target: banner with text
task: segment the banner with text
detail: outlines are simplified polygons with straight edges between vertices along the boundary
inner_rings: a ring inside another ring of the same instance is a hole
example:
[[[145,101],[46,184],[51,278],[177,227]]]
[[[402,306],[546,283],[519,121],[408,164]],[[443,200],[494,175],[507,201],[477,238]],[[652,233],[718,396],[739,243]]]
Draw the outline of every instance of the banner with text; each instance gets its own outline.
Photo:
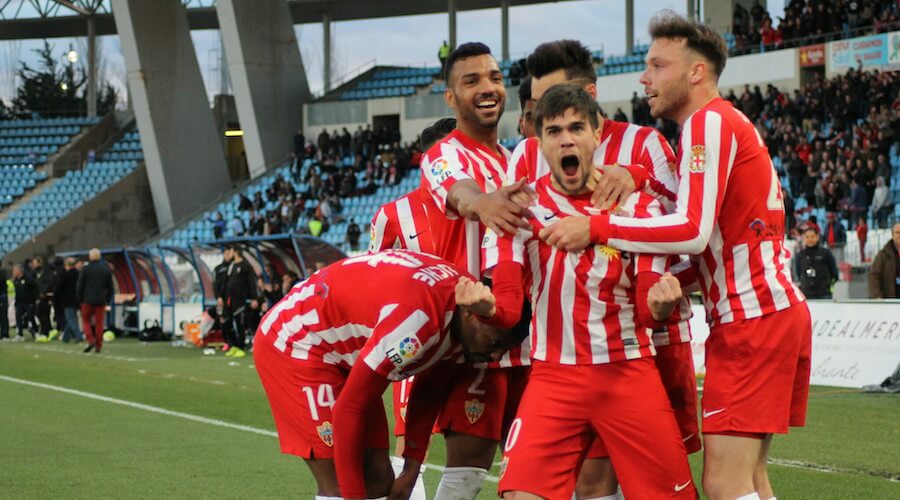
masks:
[[[870,384],[877,384],[893,372],[900,361],[900,305],[896,301],[884,302],[852,302],[808,301],[812,320],[812,364],[811,383],[817,385],[858,388]],[[692,345],[696,373],[705,373],[704,343],[710,332],[704,318],[705,311],[701,305],[695,305],[691,325],[693,338]]]
[[[832,42],[829,44],[830,50],[830,59],[832,71],[850,68],[856,68],[861,64],[864,69],[880,69],[888,63],[888,34],[880,34]]]

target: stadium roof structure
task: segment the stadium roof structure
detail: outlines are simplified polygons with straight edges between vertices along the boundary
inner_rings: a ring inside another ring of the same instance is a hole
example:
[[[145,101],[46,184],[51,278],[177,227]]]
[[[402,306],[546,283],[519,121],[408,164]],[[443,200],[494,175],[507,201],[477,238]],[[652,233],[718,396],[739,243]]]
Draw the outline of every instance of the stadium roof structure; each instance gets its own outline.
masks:
[[[83,36],[87,33],[86,18],[93,17],[97,35],[107,35],[117,33],[110,0],[0,0],[0,40],[7,40]],[[288,0],[294,24],[318,23],[327,17],[331,22],[441,13],[445,13],[449,10],[463,11],[516,6],[563,1],[559,0],[419,0],[412,2],[403,2],[388,0]],[[187,9],[190,29],[215,29],[219,27],[214,0],[181,0]]]

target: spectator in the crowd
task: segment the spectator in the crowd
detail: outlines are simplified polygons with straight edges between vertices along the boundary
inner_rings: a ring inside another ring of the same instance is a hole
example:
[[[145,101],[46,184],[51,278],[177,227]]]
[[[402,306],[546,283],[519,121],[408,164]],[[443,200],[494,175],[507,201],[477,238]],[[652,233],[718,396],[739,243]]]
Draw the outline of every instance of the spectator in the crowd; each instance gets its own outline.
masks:
[[[220,212],[216,212],[215,217],[211,219],[214,238],[218,240],[223,237],[226,224],[223,214]]]
[[[245,333],[246,321],[245,314],[249,313],[248,307],[258,309],[258,300],[259,292],[256,285],[256,276],[251,266],[244,260],[241,248],[232,247],[232,260],[229,265],[224,287],[223,330],[223,335],[229,347],[226,353],[227,357],[241,358],[246,356],[245,347]]]
[[[887,227],[887,221],[888,217],[894,210],[894,203],[890,192],[883,177],[876,178],[876,187],[873,194],[873,198],[871,208],[871,212],[874,223],[876,229]]]
[[[794,259],[794,271],[799,281],[801,290],[808,299],[828,299],[832,298],[831,286],[838,280],[837,266],[831,252],[819,245],[819,233],[812,227],[807,227],[803,233],[803,246]]]
[[[55,291],[55,296],[63,310],[65,317],[65,325],[62,332],[62,341],[67,342],[74,340],[81,343],[83,337],[82,333],[79,328],[77,315],[80,305],[77,294],[77,288],[79,272],[76,268],[76,259],[72,257],[65,258],[64,269],[58,274]]]
[[[859,217],[857,222],[856,229],[857,237],[859,248],[860,260],[864,262],[867,260],[866,257],[865,246],[866,246],[868,231],[868,226],[864,217]]]
[[[350,250],[354,251],[358,250],[360,237],[361,235],[361,230],[358,224],[352,219],[351,219],[347,227],[345,238],[345,240],[349,246]]]
[[[15,312],[17,331],[17,337],[13,340],[20,341],[24,341],[24,329],[27,328],[34,339],[37,339],[37,333],[38,328],[34,316],[34,311],[39,292],[37,283],[31,273],[30,269],[26,270],[31,261],[25,261],[28,263],[21,265],[14,265],[12,272],[12,276],[15,289],[16,300],[15,301]]]
[[[292,271],[287,271],[281,278],[281,285],[282,295],[287,295],[291,288],[300,281],[299,277]]]
[[[265,202],[262,197],[262,192],[258,191],[254,194],[254,198],[252,202],[252,208],[255,212],[260,213],[265,209]]]
[[[862,184],[861,184],[855,178],[851,182],[851,188],[850,213],[848,219],[850,223],[850,228],[853,229],[857,220],[868,212],[868,203],[866,191]]]
[[[293,137],[294,155],[298,160],[301,164],[304,158],[306,142],[304,133],[303,133],[302,129],[298,129]]]
[[[234,237],[242,237],[245,233],[244,222],[238,213],[235,214],[229,223],[229,230],[230,234]]]
[[[238,194],[238,211],[247,211],[252,209],[253,207],[251,200],[243,193]]]
[[[331,142],[330,137],[327,130],[323,128],[319,135],[317,139],[317,143],[319,150],[319,155],[321,160],[322,155],[328,154],[330,150]]]
[[[100,249],[94,248],[89,251],[89,262],[80,272],[76,286],[76,296],[80,304],[82,319],[82,328],[89,345],[84,350],[85,354],[93,350],[97,353],[101,352],[102,346],[106,311],[113,298],[113,288],[112,273],[106,263],[101,258]]]
[[[446,62],[448,58],[451,51],[451,48],[446,40],[444,40],[438,51],[438,58],[440,63],[441,71],[441,78],[444,78],[446,81]]]
[[[38,285],[38,299],[36,307],[36,314],[39,324],[39,334],[37,340],[43,342],[51,340],[50,335],[52,328],[52,307],[54,286],[56,281],[56,272],[52,265],[48,264],[42,256],[33,258],[35,278]]]
[[[317,214],[310,218],[308,222],[308,229],[310,234],[315,237],[319,237],[322,233],[327,231],[328,225],[324,219],[321,214],[317,213]]]
[[[869,298],[874,299],[900,298],[900,221],[892,226],[892,237],[876,255],[870,268],[868,278]]]
[[[5,342],[10,340],[9,333],[9,317],[8,313],[9,305],[8,289],[7,282],[8,278],[6,270],[0,261],[0,341]]]
[[[834,213],[830,212],[826,214],[826,224],[822,234],[824,238],[825,244],[831,251],[837,261],[843,261],[843,254],[847,239],[846,235],[846,231],[842,223],[838,221]],[[817,241],[819,236],[817,233]]]
[[[54,292],[53,297],[53,320],[55,324],[55,329],[51,331],[51,339],[54,338],[64,330],[66,325],[66,320],[63,307],[60,296],[56,293],[57,285],[61,279],[64,273],[64,259],[58,256],[53,259],[52,265],[55,271],[56,278],[53,287]]]

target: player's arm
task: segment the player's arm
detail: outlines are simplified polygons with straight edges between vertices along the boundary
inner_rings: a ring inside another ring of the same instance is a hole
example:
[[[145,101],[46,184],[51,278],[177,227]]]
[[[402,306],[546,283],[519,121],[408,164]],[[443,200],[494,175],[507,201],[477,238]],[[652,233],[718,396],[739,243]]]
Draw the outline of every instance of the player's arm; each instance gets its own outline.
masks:
[[[397,234],[393,227],[392,220],[387,216],[386,204],[381,206],[373,218],[370,225],[370,234],[371,236],[369,248],[369,253],[392,249],[397,239]]]
[[[624,165],[615,164],[611,165],[595,165],[603,174],[598,179],[591,198],[591,202],[594,207],[605,209],[618,205],[623,205],[631,194],[636,190],[641,190],[646,183],[648,175],[647,169],[642,164]]]
[[[501,236],[492,231],[486,231],[482,244],[482,255],[483,275],[491,277],[496,306],[494,314],[485,322],[504,329],[513,328],[521,318],[525,284],[526,246],[534,239],[533,232],[530,228],[518,230],[514,235]]]
[[[390,381],[363,363],[355,363],[333,409],[334,429],[334,463],[342,497],[346,499],[366,499],[366,491],[364,467],[364,445],[367,431],[366,421],[368,410],[378,402]]]
[[[655,329],[665,327],[669,322],[670,318],[680,303],[683,296],[678,280],[669,271],[661,275],[651,272],[639,273],[637,278],[636,305],[638,323],[646,327]]]
[[[471,220],[478,220],[487,227],[501,234],[508,233],[514,233],[518,227],[529,227],[525,219],[530,198],[527,194],[526,179],[520,179],[514,183],[504,186],[491,193],[483,193],[477,183],[473,180],[466,180],[455,183],[448,193],[447,205],[461,216]]]
[[[661,202],[665,208],[666,213],[671,213],[675,210],[676,194],[678,187],[677,173],[674,168],[676,159],[671,147],[664,137],[655,129],[647,127],[649,134],[645,139],[639,160],[640,164],[648,166],[648,176],[641,191],[652,196]]]
[[[549,244],[568,251],[582,250],[591,243],[605,244],[625,251],[664,254],[699,254],[705,249],[711,236],[714,223],[721,207],[728,175],[732,166],[737,146],[735,137],[728,127],[723,125],[719,114],[713,112],[697,113],[686,122],[680,147],[685,150],[679,168],[679,196],[674,213],[650,219],[639,219],[605,214],[588,217],[569,217],[541,231],[540,237]]]

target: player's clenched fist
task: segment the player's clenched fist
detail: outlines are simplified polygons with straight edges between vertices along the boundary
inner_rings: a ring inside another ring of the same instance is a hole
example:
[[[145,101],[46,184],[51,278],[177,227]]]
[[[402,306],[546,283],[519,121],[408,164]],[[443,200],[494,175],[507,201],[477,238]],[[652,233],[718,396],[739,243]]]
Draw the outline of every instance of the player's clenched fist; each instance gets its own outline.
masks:
[[[474,313],[480,316],[488,318],[492,317],[496,311],[496,301],[494,296],[489,287],[480,282],[472,280],[466,277],[461,277],[456,286],[455,293],[457,305],[466,307]]]
[[[667,320],[683,296],[679,281],[670,272],[666,272],[657,283],[654,284],[648,291],[648,304],[652,317],[657,321],[663,321]]]

